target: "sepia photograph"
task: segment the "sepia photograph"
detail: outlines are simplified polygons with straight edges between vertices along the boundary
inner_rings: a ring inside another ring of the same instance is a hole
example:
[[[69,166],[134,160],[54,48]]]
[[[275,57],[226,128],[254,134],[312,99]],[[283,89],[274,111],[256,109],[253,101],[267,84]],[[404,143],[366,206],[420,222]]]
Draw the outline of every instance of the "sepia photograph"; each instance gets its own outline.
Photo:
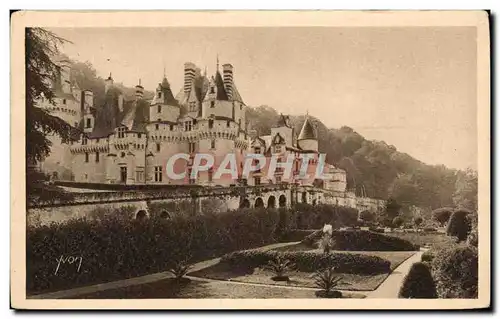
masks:
[[[483,11],[343,12],[21,12],[12,21],[12,154],[12,307],[30,309],[131,309],[459,309],[481,308],[490,306],[490,97],[488,13]]]

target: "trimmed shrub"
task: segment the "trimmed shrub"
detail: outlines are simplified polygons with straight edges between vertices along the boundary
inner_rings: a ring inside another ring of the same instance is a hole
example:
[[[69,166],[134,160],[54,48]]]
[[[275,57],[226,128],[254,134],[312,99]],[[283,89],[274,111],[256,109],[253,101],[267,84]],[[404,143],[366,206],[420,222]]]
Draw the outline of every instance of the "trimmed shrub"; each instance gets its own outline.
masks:
[[[445,207],[434,210],[432,213],[432,218],[438,222],[441,226],[443,226],[447,224],[454,210],[453,208],[448,207]]]
[[[471,229],[471,225],[470,221],[468,217],[469,212],[464,210],[457,210],[452,214],[448,223],[447,229],[446,231],[447,235],[457,237],[459,242],[461,241],[465,241]]]
[[[440,298],[477,298],[478,294],[478,252],[476,247],[471,246],[455,245],[455,246],[439,251],[434,258],[432,262],[432,268],[436,282],[438,294]]]
[[[387,260],[379,257],[361,254],[337,253],[323,254],[322,252],[314,251],[284,252],[280,252],[272,250],[266,251],[255,249],[232,252],[221,257],[221,263],[226,263],[238,269],[256,268],[266,264],[271,260],[275,260],[279,257],[288,260],[295,265],[296,270],[307,272],[314,272],[323,269],[334,267],[339,273],[364,274],[377,274],[389,272],[391,263]]]
[[[114,215],[99,221],[95,220],[75,219],[63,224],[54,224],[38,227],[27,227],[26,247],[27,269],[26,268],[27,292],[34,293],[72,288],[80,286],[134,277],[167,270],[180,261],[187,263],[214,257],[233,251],[261,246],[275,242],[277,237],[276,231],[279,219],[278,212],[261,209],[244,209],[225,213],[191,216],[175,216],[171,219],[159,218],[152,218],[144,220],[125,220],[119,216]],[[81,257],[82,261],[79,270],[75,263],[57,263],[61,258],[65,260],[70,256]],[[186,261],[187,256],[193,257]]]
[[[404,221],[402,217],[398,216],[393,219],[392,223],[394,227],[398,228],[403,225]]]
[[[409,272],[405,277],[402,285],[399,292],[399,298],[406,298],[410,299],[419,298],[437,298],[436,286],[431,274],[429,267],[425,263],[417,262],[412,265]]]
[[[419,249],[419,247],[406,240],[374,232],[362,230],[340,230],[333,232],[332,237],[334,245],[332,250],[363,251],[414,251]],[[316,243],[322,237],[322,231],[317,231],[306,237],[302,242],[304,244],[310,247],[316,247]]]

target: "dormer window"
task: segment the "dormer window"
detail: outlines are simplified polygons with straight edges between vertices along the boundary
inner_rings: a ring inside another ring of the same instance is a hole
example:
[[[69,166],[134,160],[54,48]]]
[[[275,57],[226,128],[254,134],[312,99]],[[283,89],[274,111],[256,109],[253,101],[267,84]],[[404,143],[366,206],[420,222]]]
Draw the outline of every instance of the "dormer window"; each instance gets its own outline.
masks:
[[[261,150],[261,148],[259,147],[255,147],[254,151],[256,154],[260,154]]]
[[[161,98],[162,96],[162,92],[160,92],[162,91],[158,92],[158,98]]]
[[[86,128],[91,128],[91,120],[92,119],[88,118],[86,120]]]
[[[213,94],[215,93],[215,88],[216,87],[212,86],[210,88],[210,93]]]
[[[118,130],[118,138],[124,138],[125,136],[125,127],[119,127]]]
[[[185,131],[191,131],[192,129],[192,123],[191,121],[187,121],[186,123],[185,121]]]

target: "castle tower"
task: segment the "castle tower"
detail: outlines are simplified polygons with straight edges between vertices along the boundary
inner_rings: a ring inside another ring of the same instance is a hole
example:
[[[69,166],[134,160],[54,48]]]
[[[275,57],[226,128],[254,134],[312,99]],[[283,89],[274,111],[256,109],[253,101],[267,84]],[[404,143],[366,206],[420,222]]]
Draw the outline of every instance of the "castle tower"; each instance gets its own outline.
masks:
[[[70,71],[70,62],[67,60],[61,60],[59,63],[60,77],[61,85],[61,89],[63,93],[71,93]]]
[[[276,126],[271,128],[271,134],[272,138],[278,134],[282,137],[284,138],[286,146],[288,147],[292,147],[293,146],[293,142],[294,130],[290,122],[289,116],[287,115],[280,114],[280,117]]]
[[[307,115],[299,135],[297,142],[298,146],[303,150],[307,151],[311,151],[318,152],[318,140],[313,126],[309,119],[309,116]]]

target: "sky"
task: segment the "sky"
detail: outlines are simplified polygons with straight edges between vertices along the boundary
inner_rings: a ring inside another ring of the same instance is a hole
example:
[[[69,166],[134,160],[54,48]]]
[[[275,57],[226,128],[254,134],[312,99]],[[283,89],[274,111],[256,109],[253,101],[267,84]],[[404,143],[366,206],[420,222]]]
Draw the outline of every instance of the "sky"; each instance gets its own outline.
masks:
[[[128,86],[135,86],[140,79],[145,89],[153,91],[166,73],[175,95],[183,85],[183,62],[191,61],[210,75],[215,73],[217,56],[221,64],[230,63],[234,66],[234,80],[245,103],[250,106],[268,105],[283,113],[296,115],[308,113],[332,128],[351,127],[368,139],[382,140],[428,164],[443,164],[451,168],[463,169],[470,167],[477,170],[476,30],[470,27],[248,27],[214,27],[200,28],[172,27],[168,28],[62,28],[52,29],[56,34],[72,42],[60,48],[72,59],[91,62],[100,77],[107,77],[111,71],[114,80]]]

